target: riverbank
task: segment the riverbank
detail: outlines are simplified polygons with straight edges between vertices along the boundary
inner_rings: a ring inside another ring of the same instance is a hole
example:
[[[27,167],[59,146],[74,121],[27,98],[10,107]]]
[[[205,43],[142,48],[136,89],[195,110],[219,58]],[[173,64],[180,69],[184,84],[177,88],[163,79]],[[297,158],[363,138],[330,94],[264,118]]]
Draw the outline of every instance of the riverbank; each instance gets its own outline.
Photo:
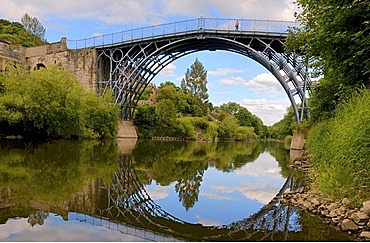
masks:
[[[301,209],[313,214],[318,215],[327,223],[335,227],[339,230],[348,233],[355,241],[370,241],[370,201],[363,202],[362,206],[359,208],[355,208],[350,205],[350,201],[347,197],[339,201],[334,201],[326,197],[319,192],[311,188],[309,184],[313,181],[315,174],[313,169],[308,162],[309,155],[304,151],[302,157],[292,161],[291,168],[295,170],[304,172],[307,177],[308,185],[303,190],[295,191],[289,191],[284,194],[282,201],[282,203],[289,203]]]

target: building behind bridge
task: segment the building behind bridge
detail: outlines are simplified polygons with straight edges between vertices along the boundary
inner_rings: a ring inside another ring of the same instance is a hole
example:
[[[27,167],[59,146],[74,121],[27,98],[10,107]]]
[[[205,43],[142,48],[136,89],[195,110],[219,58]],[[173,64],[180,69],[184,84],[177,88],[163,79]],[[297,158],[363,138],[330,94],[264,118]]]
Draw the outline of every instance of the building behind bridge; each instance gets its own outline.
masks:
[[[12,43],[2,39],[0,39],[0,72],[4,72],[8,69],[7,65],[9,64],[11,65],[15,65],[20,62],[21,56],[21,54],[24,49],[22,46],[18,45],[13,45]]]

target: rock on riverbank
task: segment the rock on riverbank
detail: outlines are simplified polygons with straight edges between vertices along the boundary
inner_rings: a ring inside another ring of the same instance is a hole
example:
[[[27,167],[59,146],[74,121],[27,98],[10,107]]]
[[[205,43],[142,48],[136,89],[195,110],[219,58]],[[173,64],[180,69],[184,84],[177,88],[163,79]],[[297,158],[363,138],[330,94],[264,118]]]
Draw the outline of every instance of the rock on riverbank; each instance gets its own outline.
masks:
[[[326,198],[318,192],[314,191],[308,187],[300,191],[290,191],[285,193],[281,202],[284,203],[289,203],[301,209],[321,216],[327,223],[332,225],[361,241],[370,241],[370,201],[363,202],[362,208],[351,208],[349,204],[349,199],[345,198],[338,202],[336,202]],[[307,156],[303,156],[300,160],[293,161],[291,166],[293,169],[305,172],[310,179],[313,172],[307,161]]]

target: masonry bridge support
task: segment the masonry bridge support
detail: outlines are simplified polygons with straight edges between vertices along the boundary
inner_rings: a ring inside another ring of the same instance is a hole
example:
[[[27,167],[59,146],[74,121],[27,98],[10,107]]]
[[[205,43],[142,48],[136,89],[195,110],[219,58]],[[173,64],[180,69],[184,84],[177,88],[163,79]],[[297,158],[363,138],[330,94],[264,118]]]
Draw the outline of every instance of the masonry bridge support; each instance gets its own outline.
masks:
[[[24,52],[23,59],[24,66],[28,69],[36,69],[43,66],[47,67],[51,65],[58,65],[63,67],[70,72],[76,75],[76,76],[86,90],[96,90],[96,69],[97,53],[94,47],[79,49],[77,50],[67,49],[66,38],[62,38],[60,42],[52,43],[49,45],[35,47],[25,48]]]

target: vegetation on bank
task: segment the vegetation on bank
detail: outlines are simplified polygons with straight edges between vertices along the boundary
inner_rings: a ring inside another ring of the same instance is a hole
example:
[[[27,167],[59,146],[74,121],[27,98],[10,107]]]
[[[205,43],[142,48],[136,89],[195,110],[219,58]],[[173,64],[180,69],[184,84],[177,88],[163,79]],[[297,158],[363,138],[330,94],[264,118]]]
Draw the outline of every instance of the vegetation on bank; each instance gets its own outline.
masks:
[[[59,67],[53,66],[29,72],[18,68],[12,68],[4,75],[0,75],[0,134],[13,135],[21,135],[28,138],[102,138],[115,136],[119,118],[119,111],[117,105],[112,102],[112,95],[107,94],[102,100],[95,92],[85,90],[74,75]]]
[[[311,130],[308,137],[307,146],[312,154],[311,160],[315,170],[315,178],[314,186],[327,195],[339,199],[346,197],[350,199],[358,205],[362,200],[366,200],[370,198],[370,101],[370,90],[362,90],[359,94],[355,94],[350,102],[341,104],[337,109],[336,117],[320,123]]]
[[[313,186],[333,198],[339,199],[347,197],[355,204],[370,199],[369,186],[370,170],[369,166],[370,158],[369,148],[370,122],[369,97],[370,79],[370,24],[368,16],[370,16],[370,6],[368,1],[356,1],[342,2],[315,0],[297,0],[298,7],[302,10],[296,17],[303,27],[291,31],[286,43],[287,50],[306,55],[314,75],[321,79],[312,88],[312,96],[309,100],[310,110],[310,118],[307,123],[311,129],[308,138],[307,146],[312,156],[310,160],[315,169],[315,179]]]

